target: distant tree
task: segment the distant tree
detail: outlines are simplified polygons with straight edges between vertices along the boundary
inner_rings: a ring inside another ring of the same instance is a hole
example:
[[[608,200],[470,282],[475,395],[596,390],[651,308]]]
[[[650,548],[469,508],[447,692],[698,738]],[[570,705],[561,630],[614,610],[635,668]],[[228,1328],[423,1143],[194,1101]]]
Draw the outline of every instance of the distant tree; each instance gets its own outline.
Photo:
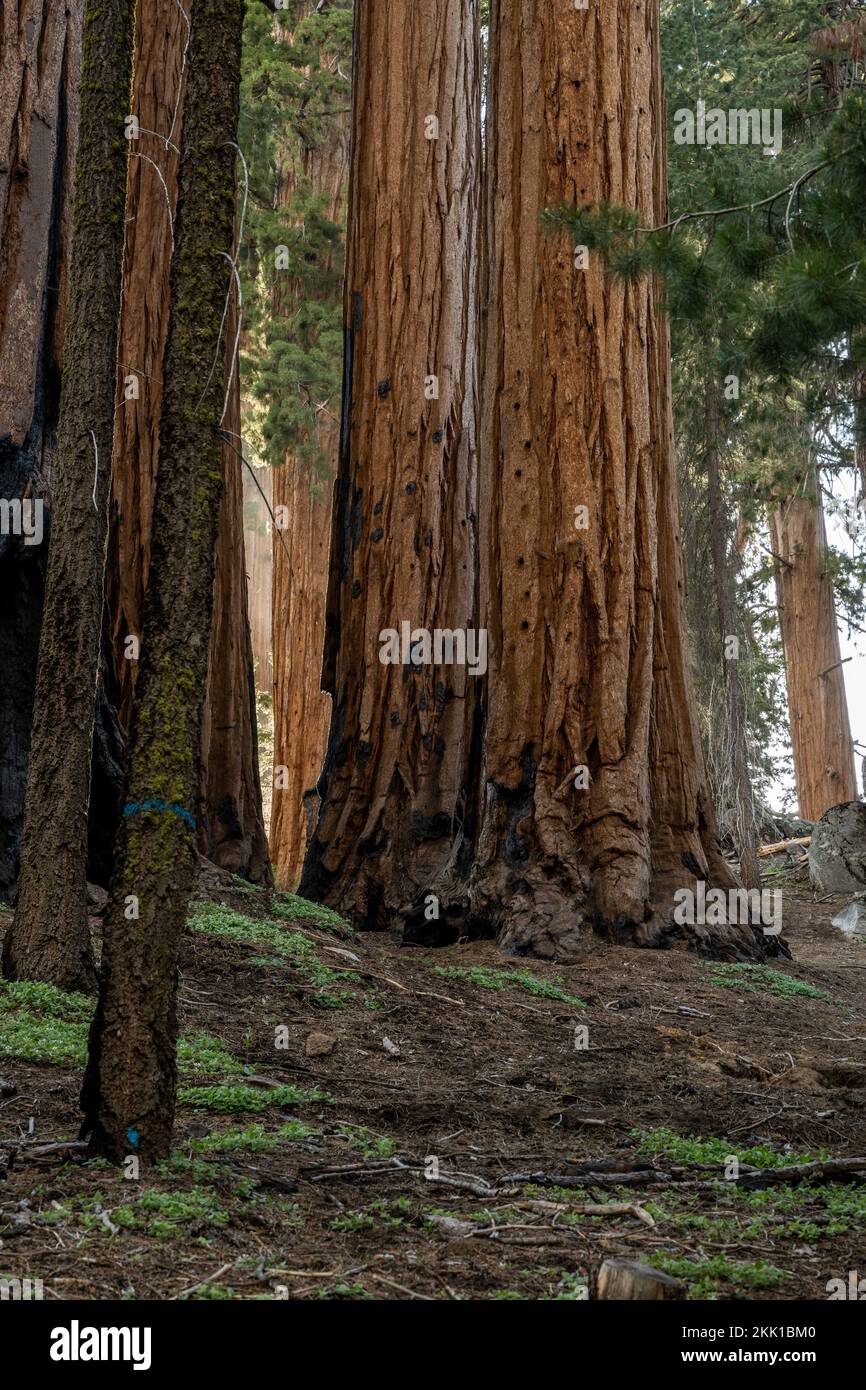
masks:
[[[796,777],[803,815],[814,816],[850,793],[854,773],[838,638],[834,585],[852,622],[861,620],[863,564],[832,555],[825,543],[823,519],[798,527],[796,555],[772,542],[780,515],[792,515],[806,494],[812,513],[821,500],[821,473],[854,467],[855,448],[838,442],[851,434],[864,350],[864,284],[854,270],[864,257],[864,106],[854,64],[847,64],[847,82],[826,79],[825,37],[812,35],[815,9],[783,1],[750,14],[745,37],[720,30],[721,53],[712,47],[690,93],[675,89],[672,101],[687,107],[703,89],[707,107],[737,105],[737,82],[761,59],[767,90],[750,91],[750,102],[780,104],[785,138],[781,156],[768,161],[756,147],[685,148],[678,176],[678,208],[665,221],[654,225],[611,203],[561,211],[577,243],[589,245],[604,259],[613,278],[661,277],[677,335],[681,432],[699,442],[692,454],[704,476],[708,459],[720,455],[725,483],[716,496],[716,523],[726,532],[724,549],[705,547],[713,561],[735,567],[722,584],[734,583],[745,538],[774,562],[752,562],[733,615],[753,672],[757,671],[748,606],[770,579],[788,607],[771,626],[782,635]],[[711,380],[718,403],[714,441],[707,441],[706,380]],[[668,59],[680,85],[695,34],[689,20],[680,64]],[[768,704],[759,700],[757,718],[765,739],[772,726]],[[797,601],[800,640],[791,643],[790,605]],[[699,636],[695,647],[717,662],[720,640],[709,646]],[[738,739],[726,715],[722,743],[729,752]],[[728,760],[727,780],[735,806],[740,800]],[[816,786],[820,768],[826,769],[819,796],[804,790]],[[773,31],[778,35],[776,58],[766,56]],[[686,550],[701,563],[701,548],[690,543]],[[822,574],[822,600],[810,576]],[[727,755],[714,749],[717,769]],[[803,583],[790,582],[801,565]]]
[[[328,0],[326,4],[296,3],[272,16],[253,6],[246,13],[241,138],[250,147],[253,196],[250,242],[244,260],[246,301],[252,308],[244,365],[252,396],[247,436],[271,467],[271,500],[277,523],[272,535],[272,640],[274,755],[270,849],[278,879],[288,889],[298,885],[313,812],[312,797],[324,757],[331,700],[321,689],[333,484],[337,468],[343,343],[342,282],[351,96],[352,0]]]

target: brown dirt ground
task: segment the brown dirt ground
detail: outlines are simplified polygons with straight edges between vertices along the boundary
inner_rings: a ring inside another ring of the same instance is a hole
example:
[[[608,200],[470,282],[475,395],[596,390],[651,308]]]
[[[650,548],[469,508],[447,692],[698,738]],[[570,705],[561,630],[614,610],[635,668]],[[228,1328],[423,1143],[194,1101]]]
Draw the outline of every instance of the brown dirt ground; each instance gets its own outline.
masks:
[[[866,1153],[866,946],[829,926],[843,900],[816,900],[800,872],[785,881],[785,933],[795,959],[772,966],[827,993],[829,1001],[721,986],[710,963],[684,951],[637,951],[592,939],[583,962],[567,966],[508,960],[489,941],[433,950],[404,947],[387,934],[358,937],[283,922],[311,942],[310,960],[368,973],[327,987],[345,992],[343,1008],[321,1007],[321,980],[264,948],[190,931],[182,951],[181,1029],[218,1036],[256,1078],[322,1089],[330,1098],[251,1114],[221,1114],[180,1106],[174,1169],[130,1179],[64,1151],[38,1155],[35,1147],[76,1137],[80,1069],[0,1058],[0,1077],[15,1086],[0,1102],[0,1275],[42,1279],[45,1298],[141,1299],[261,1297],[413,1299],[567,1298],[609,1256],[691,1260],[689,1297],[826,1298],[827,1280],[866,1270],[866,1184],[805,1187],[779,1195],[737,1193],[715,1163],[690,1188],[655,1182],[650,1168],[635,1186],[548,1190],[542,1181],[505,1183],[510,1174],[575,1175],[577,1163],[599,1159],[618,1172],[650,1163],[668,1173],[676,1159],[639,1155],[635,1130],[724,1138],[731,1151],[759,1144],[794,1156],[824,1151],[838,1158]],[[259,1123],[269,1132],[295,1118],[309,1130],[266,1151],[209,1152],[184,1167],[193,1140]],[[499,991],[433,969],[476,966],[524,971],[585,1001],[585,1009],[513,988]],[[520,1204],[528,1201],[567,1204],[624,1202],[648,1206],[652,1227],[633,1214],[591,1216]],[[211,895],[247,914],[268,916],[265,896],[224,890]],[[330,1055],[307,1057],[304,1042],[315,1031],[337,1039]],[[752,1286],[756,1261],[785,1272],[770,1287]],[[575,1049],[576,1025],[589,1027],[589,1049]],[[288,1050],[275,1050],[274,1027],[288,1027]],[[198,1074],[182,1084],[245,1080]],[[429,1221],[443,1211],[474,1229]],[[422,1171],[430,1155],[439,1159],[439,1181]],[[511,1191],[482,1195],[484,1182]]]

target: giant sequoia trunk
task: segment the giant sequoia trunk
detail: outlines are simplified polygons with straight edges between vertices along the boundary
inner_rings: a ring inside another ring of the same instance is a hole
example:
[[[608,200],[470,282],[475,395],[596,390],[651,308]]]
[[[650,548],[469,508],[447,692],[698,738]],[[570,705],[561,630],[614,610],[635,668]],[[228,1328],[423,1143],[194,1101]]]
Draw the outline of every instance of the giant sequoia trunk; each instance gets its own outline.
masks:
[[[315,433],[322,466],[315,471],[298,456],[289,455],[283,464],[272,470],[273,504],[278,519],[287,523],[273,535],[273,589],[272,603],[274,723],[274,780],[270,834],[271,857],[280,884],[293,890],[299,881],[310,831],[318,806],[316,787],[326,750],[331,702],[321,687],[334,479],[339,455],[338,401],[323,402]],[[287,151],[279,200],[290,209],[297,182],[303,178],[310,192],[327,200],[327,216],[338,226],[343,219],[348,177],[348,119],[340,117],[330,122],[327,137],[311,148],[297,142]],[[296,283],[275,297],[274,312],[291,315],[294,302],[304,297],[304,285]]]
[[[117,352],[127,148],[122,136],[129,106],[133,40],[133,0],[89,0],[85,7],[81,77],[80,136],[77,149],[64,371],[57,460],[52,485],[53,534],[48,561],[27,784],[27,801],[15,922],[5,941],[3,969],[12,978],[39,978],[66,989],[88,988],[93,980],[86,902],[87,814],[102,623],[106,525],[117,380]]]
[[[604,201],[636,208],[645,226],[664,222],[666,198],[665,133],[659,62],[658,10],[654,0],[615,0],[583,11],[526,0],[491,3],[487,207],[488,322],[484,356],[480,478],[482,618],[489,630],[490,662],[484,731],[483,806],[471,900],[473,914],[498,926],[503,944],[518,953],[571,955],[593,925],[644,945],[683,935],[712,951],[748,956],[761,949],[750,926],[680,927],[672,919],[673,893],[701,880],[723,887],[733,882],[719,853],[697,731],[683,630],[681,569],[670,403],[668,336],[652,285],[607,279],[599,258],[585,262],[563,238],[544,236],[539,214],[557,204],[585,207]]]
[[[110,558],[107,580],[108,619],[113,652],[114,695],[124,727],[129,724],[138,663],[127,644],[128,637],[143,638],[143,612],[151,559],[153,506],[159,458],[159,434],[165,348],[169,309],[168,288],[173,212],[177,198],[178,150],[183,120],[189,31],[184,9],[173,0],[154,0],[153,6],[138,6],[133,111],[139,120],[140,136],[133,143],[127,199],[121,358],[127,397],[117,412]],[[258,780],[254,697],[251,693],[252,654],[246,606],[241,464],[236,438],[224,448],[225,493],[221,505],[203,754],[203,776],[197,817],[199,849],[226,869],[261,882],[270,878]],[[238,373],[234,374],[225,423],[228,430],[239,433]],[[235,344],[232,329],[228,350]]]
[[[412,633],[476,628],[474,591],[475,513],[474,381],[479,65],[478,7],[444,0],[419,0],[409,8],[384,0],[370,0],[356,7],[353,126],[347,242],[344,408],[332,538],[324,684],[334,701],[321,789],[322,805],[306,858],[301,891],[329,902],[362,924],[377,925],[435,879],[460,849],[467,797],[467,760],[475,676],[426,649],[422,638],[400,648],[402,624]],[[397,646],[383,647],[388,631],[396,634]]]
[[[49,0],[21,0],[3,5],[0,35],[2,78],[0,82],[0,498],[10,502],[25,498],[44,500],[56,443],[71,209],[70,204],[76,137],[83,0],[64,6]],[[10,900],[17,880],[47,549],[48,515],[41,544],[25,543],[25,537],[0,531],[0,899]]]
[[[222,308],[233,281],[226,258],[233,245],[234,176],[243,0],[197,0],[193,7],[177,220],[177,242],[171,270],[171,308],[166,349],[160,434],[161,458],[154,499],[150,575],[146,598],[144,643],[133,712],[128,791],[104,933],[103,974],[82,1101],[93,1153],[118,1161],[133,1151],[149,1162],[169,1153],[176,1094],[176,1001],[177,947],[194,878],[195,844],[193,809],[196,794],[214,582],[214,556],[224,469],[220,425],[224,396],[221,370],[207,371],[224,359]]]
[[[856,772],[838,634],[832,578],[827,567],[828,557],[823,510],[820,504],[814,467],[810,471],[811,488],[803,495],[790,496],[771,516],[771,544],[778,561],[776,571],[776,592],[785,663],[794,769],[800,817],[817,821],[830,806],[857,798]]]

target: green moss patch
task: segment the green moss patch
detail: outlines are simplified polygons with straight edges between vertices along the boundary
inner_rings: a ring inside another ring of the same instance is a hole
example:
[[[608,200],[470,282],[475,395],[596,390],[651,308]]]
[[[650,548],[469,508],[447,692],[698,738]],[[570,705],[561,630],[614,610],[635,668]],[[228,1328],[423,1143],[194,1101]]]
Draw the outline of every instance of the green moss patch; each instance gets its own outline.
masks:
[[[718,986],[752,992],[765,992],[779,997],[790,998],[803,997],[833,1002],[830,994],[814,986],[768,966],[745,963],[718,963],[711,967],[711,981]]]
[[[527,970],[506,970],[476,965],[464,967],[434,967],[434,973],[444,978],[467,981],[482,988],[496,991],[519,990],[531,995],[568,1004],[574,1007],[585,1007],[583,1001],[569,994],[558,984],[540,979]]]

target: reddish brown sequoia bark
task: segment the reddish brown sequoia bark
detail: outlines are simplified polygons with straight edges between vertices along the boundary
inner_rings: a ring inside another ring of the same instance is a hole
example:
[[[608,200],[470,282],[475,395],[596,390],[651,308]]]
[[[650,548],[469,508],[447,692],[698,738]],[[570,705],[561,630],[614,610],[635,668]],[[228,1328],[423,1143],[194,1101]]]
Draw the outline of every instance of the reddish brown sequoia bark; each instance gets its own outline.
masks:
[[[244,494],[244,533],[247,567],[250,629],[256,689],[271,696],[273,688],[271,645],[272,611],[272,574],[273,570],[271,522],[268,507],[271,503],[271,469],[258,467],[255,474],[258,488],[246,469],[243,480]]]
[[[318,806],[316,787],[325,754],[331,706],[330,696],[321,689],[321,671],[324,640],[333,485],[329,480],[314,492],[308,468],[292,457],[272,472],[275,505],[287,508],[288,527],[275,535],[273,554],[274,745],[275,774],[270,835],[271,855],[280,886],[293,890],[299,882],[309,834]]]
[[[274,716],[274,777],[270,839],[271,858],[281,887],[294,889],[299,882],[310,833],[318,808],[317,784],[325,756],[331,710],[331,697],[321,688],[334,479],[338,468],[339,399],[321,402],[316,427],[311,431],[321,459],[316,469],[290,453],[282,465],[272,470],[273,506],[283,528],[273,534],[272,632]],[[312,194],[324,197],[328,219],[340,226],[345,213],[349,167],[349,113],[333,116],[320,140],[310,146],[294,135],[285,152],[279,203],[290,210],[294,194],[301,180]],[[282,288],[278,279],[273,312],[290,315],[308,291],[299,281]]]
[[[173,0],[154,0],[154,8],[140,6],[137,13],[136,67],[133,107],[142,131],[133,145],[126,211],[127,229],[120,356],[130,395],[116,414],[111,549],[107,588],[110,630],[115,662],[116,698],[123,723],[128,726],[138,664],[125,655],[127,637],[143,638],[143,607],[150,566],[152,513],[159,457],[159,431],[168,312],[168,273],[171,254],[171,217],[177,201],[178,155],[188,72],[183,60],[189,32],[183,9]],[[270,876],[258,778],[254,696],[249,685],[252,657],[246,603],[242,511],[240,441],[231,436],[224,450],[225,481],[215,567],[214,623],[211,635],[207,698],[203,731],[203,773],[198,818],[200,851],[227,869],[257,881],[269,881]],[[237,376],[235,372],[225,426],[236,434],[240,432]]]
[[[324,681],[334,700],[318,821],[307,854],[300,891],[332,903],[362,925],[380,926],[413,895],[431,885],[459,851],[468,792],[468,751],[474,680],[465,666],[381,662],[382,634],[408,623],[412,630],[477,629],[474,587],[475,448],[473,439],[479,55],[476,5],[422,0],[405,10],[385,0],[370,0],[356,9],[352,155],[347,240],[345,409],[335,500]],[[439,399],[425,397],[425,381],[438,376]]]
[[[800,816],[808,820],[818,820],[829,807],[858,797],[854,756],[839,643],[832,577],[827,568],[827,546],[823,511],[814,486],[817,480],[811,470],[812,491],[788,499],[771,515],[771,546],[779,561],[776,570],[776,591],[785,662],[793,760]]]
[[[679,928],[672,921],[673,893],[701,879],[725,887],[733,882],[719,852],[707,793],[685,650],[666,326],[651,284],[612,281],[594,256],[585,263],[565,238],[543,233],[540,213],[559,204],[586,207],[605,201],[637,208],[646,226],[664,221],[666,178],[657,7],[651,0],[575,9],[528,0],[491,3],[487,205],[487,333],[484,362],[480,478],[482,618],[491,632],[483,754],[483,816],[471,895],[472,913],[496,925],[503,943],[514,952],[567,955],[580,950],[585,929],[593,925],[644,945],[682,934],[715,951],[751,956],[760,948],[749,926]]]

